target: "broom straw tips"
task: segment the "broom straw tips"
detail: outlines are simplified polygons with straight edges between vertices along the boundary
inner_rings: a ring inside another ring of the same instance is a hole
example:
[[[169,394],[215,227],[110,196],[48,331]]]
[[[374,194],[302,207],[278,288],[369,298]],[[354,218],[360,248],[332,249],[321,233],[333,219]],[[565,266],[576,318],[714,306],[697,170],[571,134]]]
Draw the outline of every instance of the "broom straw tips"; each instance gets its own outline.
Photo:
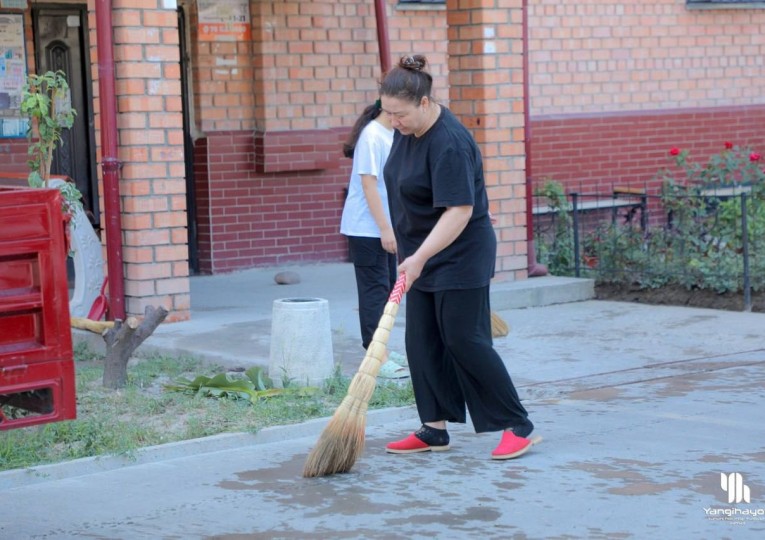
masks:
[[[405,286],[406,281],[405,274],[400,274],[389,299],[385,306],[376,331],[359,370],[350,383],[348,392],[321,435],[317,444],[308,455],[303,472],[303,477],[317,477],[350,471],[364,448],[367,406],[376,385],[376,377],[384,360],[388,340]]]
[[[492,337],[502,337],[507,336],[509,332],[509,328],[508,324],[504,321],[500,315],[492,311],[491,314],[491,325]]]
[[[320,437],[318,443],[309,454],[304,466],[303,477],[309,478],[349,472],[364,449],[367,404],[349,395],[343,400]]]

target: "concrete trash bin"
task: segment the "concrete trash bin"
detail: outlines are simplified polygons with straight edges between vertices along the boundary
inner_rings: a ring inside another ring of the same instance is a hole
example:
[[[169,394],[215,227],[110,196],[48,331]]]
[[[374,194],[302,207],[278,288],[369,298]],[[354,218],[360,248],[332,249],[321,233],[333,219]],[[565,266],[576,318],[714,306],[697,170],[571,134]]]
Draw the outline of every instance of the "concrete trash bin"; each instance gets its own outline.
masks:
[[[328,300],[317,298],[285,298],[275,300],[273,304],[269,370],[269,375],[276,387],[282,387],[285,380],[300,386],[319,386],[334,373],[334,361]]]

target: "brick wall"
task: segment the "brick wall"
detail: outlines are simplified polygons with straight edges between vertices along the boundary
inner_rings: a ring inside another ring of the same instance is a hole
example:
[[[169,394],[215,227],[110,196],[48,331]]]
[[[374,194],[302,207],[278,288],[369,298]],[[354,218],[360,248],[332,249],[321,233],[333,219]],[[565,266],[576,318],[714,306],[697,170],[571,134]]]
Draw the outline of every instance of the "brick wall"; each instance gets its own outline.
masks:
[[[521,0],[497,0],[482,2],[463,2],[459,0],[447,0],[447,10],[450,82],[450,108],[471,131],[482,152],[487,189],[493,211],[498,218],[497,228],[499,239],[496,268],[498,279],[526,277],[527,265],[526,236],[524,123],[523,110],[522,5]]]
[[[347,241],[338,233],[344,194],[350,172],[350,161],[341,156],[342,141],[364,107],[376,99],[380,68],[374,5],[350,0],[324,1],[251,2],[252,42],[242,43],[197,42],[198,14],[191,8],[195,119],[198,136],[195,142],[195,165],[200,271],[217,273],[249,267],[294,262],[320,262],[347,259]],[[388,3],[388,27],[393,59],[413,51],[428,54],[440,102],[448,103],[444,6],[398,10],[394,1]]]
[[[446,12],[444,4],[397,4],[397,0],[388,0],[388,16],[389,38],[393,66],[401,56],[409,54],[422,54],[427,57],[430,65],[430,72],[433,77],[433,97],[442,104],[449,106],[451,97],[448,89],[450,85],[449,72],[447,61],[447,41]],[[372,47],[377,50],[376,35]],[[352,123],[350,118],[345,121],[345,125]],[[371,23],[374,24],[374,16]]]
[[[531,115],[543,115],[727,106],[763,103],[765,80],[762,59],[765,52],[765,9],[727,9],[699,10],[688,9],[684,0],[619,1],[613,0],[581,0],[573,3],[557,0],[529,0]]]
[[[573,192],[610,194],[614,187],[637,187],[655,194],[661,183],[655,178],[659,169],[670,166],[668,151],[673,147],[688,149],[692,158],[705,162],[708,156],[721,151],[726,141],[745,147],[765,149],[765,105],[753,106],[688,109],[603,114],[538,117],[533,124],[532,147],[532,168],[537,185],[549,178],[563,183]]]
[[[115,69],[119,157],[123,164],[120,175],[126,304],[128,314],[143,314],[147,305],[162,306],[170,311],[168,322],[189,319],[190,309],[185,184],[179,57],[179,35],[175,8],[166,8],[164,0],[114,0],[112,17]],[[94,3],[89,4],[91,57],[94,81],[96,140],[100,142],[101,117],[98,85],[97,42]]]
[[[197,40],[196,2],[189,2],[197,222],[202,271],[216,272],[279,262],[344,260],[346,243],[337,231],[349,164],[340,157],[340,142],[362,108],[375,99],[380,74],[374,5],[353,0],[251,2],[252,39],[238,42],[209,42]],[[686,145],[695,153],[716,150],[720,138],[751,145],[762,141],[764,10],[688,11],[683,0],[642,2],[529,0],[532,157],[535,180],[549,176],[596,190],[618,177],[619,183],[643,183],[664,157],[668,145]],[[113,6],[122,173],[124,244],[129,312],[141,313],[147,303],[169,306],[177,319],[187,317],[189,304],[176,13],[161,0],[115,0]],[[389,0],[387,10],[392,57],[417,51],[428,55],[435,80],[435,97],[455,111],[475,134],[485,155],[493,210],[500,218],[500,271],[523,278],[524,235],[522,137],[518,35],[520,0],[448,1],[451,32],[448,40],[444,6],[401,6]],[[0,140],[0,158],[4,167],[26,162],[25,143]],[[94,0],[89,1],[94,94],[98,99]],[[503,125],[492,124],[495,113],[507,106]],[[28,56],[33,57],[30,26]]]
[[[648,3],[593,0],[575,3],[546,0],[529,0],[532,159],[535,182],[548,177],[571,183],[571,189],[597,189],[617,178],[620,184],[644,183],[662,161],[671,133],[682,133],[690,148],[707,148],[704,129],[682,130],[687,117],[676,110],[705,106],[703,123],[747,112],[731,106],[758,102],[756,88],[762,87],[762,70],[751,69],[760,59],[762,12],[758,10],[688,11],[684,2],[662,0]],[[274,173],[284,186],[298,185],[305,174],[319,180],[333,192],[340,193],[347,180],[336,164],[317,164],[316,159],[283,148],[290,131],[320,134],[349,127],[362,107],[375,98],[379,66],[373,6],[350,0],[335,2],[252,3],[253,42],[217,50],[206,44],[198,49],[200,105],[198,126],[204,133],[257,129],[254,154],[256,170],[248,176],[227,170],[226,182],[245,182],[259,178],[259,174]],[[388,24],[393,59],[412,51],[426,53],[431,63],[436,97],[455,111],[475,134],[488,160],[489,187],[493,210],[500,218],[501,262],[497,267],[523,278],[524,235],[522,137],[512,114],[505,118],[517,128],[492,125],[491,107],[507,107],[514,98],[513,115],[522,115],[520,72],[507,63],[508,72],[475,95],[470,72],[491,74],[495,66],[483,63],[470,70],[459,57],[477,55],[486,60],[495,58],[483,48],[491,40],[481,32],[490,27],[501,41],[519,33],[519,2],[450,3],[448,11],[460,31],[450,33],[452,62],[465,72],[451,79],[447,62],[446,10],[441,6],[403,6],[388,2]],[[744,140],[747,130],[738,121],[726,122],[733,140]],[[341,239],[317,246],[317,253],[334,254]],[[220,92],[243,94],[227,104],[213,101]],[[520,49],[502,51],[506,62],[519,62]],[[241,106],[253,92],[254,116]],[[624,146],[631,146],[630,156],[612,159]],[[218,178],[212,178],[207,188],[217,193]],[[251,195],[266,185],[248,184]],[[635,125],[645,126],[650,132],[635,131]],[[240,215],[260,211],[254,205]],[[653,111],[654,116],[640,116],[639,111]]]
[[[352,125],[362,108],[376,98],[378,81],[381,74],[373,3],[354,0],[319,0],[308,2],[294,0],[281,2],[251,2],[252,41],[248,42],[199,41],[198,15],[195,2],[190,5],[190,24],[192,39],[194,94],[197,126],[202,134],[217,131],[258,130],[263,132],[340,128]],[[395,0],[388,1],[388,23],[392,57],[423,51],[433,63],[437,87],[447,89],[444,13],[442,8],[397,10]],[[448,94],[438,97],[448,102]]]
[[[667,165],[667,150],[673,146],[686,148],[701,161],[720,150],[725,140],[765,150],[765,132],[763,125],[765,74],[762,61],[765,50],[765,11],[761,9],[688,10],[684,1],[619,2],[611,0],[585,0],[577,3],[548,0],[530,0],[531,161],[535,186],[549,178],[564,183],[569,191],[610,193],[613,185],[639,187],[655,192],[659,183],[653,180],[658,169]]]
[[[27,163],[28,157],[27,152],[29,144],[26,138],[0,138],[0,163],[2,163],[2,172],[9,173],[18,173],[29,174],[29,169]]]
[[[344,260],[347,250],[345,239],[338,233],[339,213],[343,203],[343,188],[347,182],[350,161],[340,162],[341,130],[323,131],[322,140],[315,139],[312,132],[285,132],[274,136],[266,152],[267,156],[290,155],[296,146],[306,153],[323,154],[322,160],[333,159],[335,165],[332,170],[314,170],[266,173],[258,170],[255,156],[260,134],[233,132],[217,132],[197,141],[196,158],[207,162],[197,175],[197,207],[199,215],[200,271],[214,273],[261,265],[269,265],[287,262],[315,262]]]

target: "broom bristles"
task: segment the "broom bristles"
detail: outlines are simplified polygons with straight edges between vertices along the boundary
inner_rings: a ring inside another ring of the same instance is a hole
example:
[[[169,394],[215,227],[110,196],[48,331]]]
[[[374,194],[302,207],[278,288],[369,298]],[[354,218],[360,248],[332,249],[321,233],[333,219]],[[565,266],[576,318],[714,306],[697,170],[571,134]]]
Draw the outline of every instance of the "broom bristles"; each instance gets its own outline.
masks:
[[[349,472],[364,449],[367,405],[376,387],[376,377],[382,364],[381,359],[373,353],[385,350],[385,345],[378,342],[377,345],[382,345],[382,349],[372,347],[375,343],[371,344],[363,361],[350,383],[347,394],[335,412],[321,435],[317,444],[308,455],[303,472],[303,477],[309,478]]]
[[[491,314],[491,325],[492,337],[503,337],[508,335],[509,331],[509,327],[507,323],[502,319],[500,315],[492,311]]]
[[[364,449],[367,407],[376,386],[376,377],[385,357],[386,346],[399,306],[397,302],[389,300],[385,308],[362,363],[350,383],[347,394],[323,431],[316,445],[309,454],[304,466],[303,477],[309,478],[349,472]],[[402,275],[396,285],[400,283],[403,288]]]
[[[352,396],[347,395],[322,433],[316,445],[310,453],[304,466],[303,477],[309,478],[349,472],[364,449],[367,404],[358,400]]]

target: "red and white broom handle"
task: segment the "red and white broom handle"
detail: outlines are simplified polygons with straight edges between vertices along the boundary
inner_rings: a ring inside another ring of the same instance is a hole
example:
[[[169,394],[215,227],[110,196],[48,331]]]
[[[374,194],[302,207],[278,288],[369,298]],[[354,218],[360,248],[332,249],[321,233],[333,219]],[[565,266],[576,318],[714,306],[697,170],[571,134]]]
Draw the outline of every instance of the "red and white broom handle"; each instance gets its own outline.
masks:
[[[395,283],[392,291],[389,297],[388,301],[399,305],[405,293],[406,285],[406,277],[405,273],[401,273],[397,279]]]

